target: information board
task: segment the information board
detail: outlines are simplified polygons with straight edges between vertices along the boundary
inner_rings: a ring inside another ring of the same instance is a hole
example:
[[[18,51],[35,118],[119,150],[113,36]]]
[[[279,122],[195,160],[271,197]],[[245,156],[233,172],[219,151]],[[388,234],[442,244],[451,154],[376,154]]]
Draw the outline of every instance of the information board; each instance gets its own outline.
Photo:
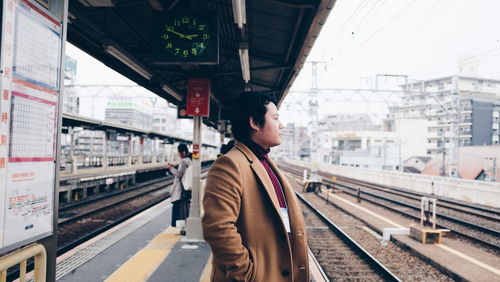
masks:
[[[196,116],[209,116],[210,100],[210,80],[202,78],[189,78],[188,81],[187,106],[187,115]]]
[[[54,216],[55,169],[57,118],[60,84],[61,32],[61,24],[42,7],[28,0],[4,0],[3,4],[2,41],[2,67],[0,111],[0,228],[2,232],[0,238],[0,250],[5,250],[21,243],[27,243],[54,233],[52,221]]]

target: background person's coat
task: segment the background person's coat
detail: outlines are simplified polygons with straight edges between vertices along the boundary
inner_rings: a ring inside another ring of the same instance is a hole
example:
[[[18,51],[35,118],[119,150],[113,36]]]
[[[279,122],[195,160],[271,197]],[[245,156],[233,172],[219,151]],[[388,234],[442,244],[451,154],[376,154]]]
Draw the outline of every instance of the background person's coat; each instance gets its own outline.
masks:
[[[279,214],[279,205],[273,185],[264,167],[250,149],[241,143],[237,143],[234,149],[225,155],[220,157],[212,166],[208,174],[203,202],[205,214],[202,220],[204,238],[210,245],[214,258],[212,272],[212,281],[309,281],[309,275],[307,245],[304,220],[299,203],[289,183],[273,162],[269,159],[271,167],[275,172],[283,188],[287,204],[291,226],[291,232],[288,236]]]
[[[184,157],[186,158],[182,158],[181,162],[179,164],[177,169],[173,167],[169,168],[170,173],[174,175],[174,182],[170,191],[170,201],[173,202],[177,201],[181,199],[182,191],[183,187],[182,186],[182,177],[183,177],[186,170],[191,164],[191,159],[188,157]]]

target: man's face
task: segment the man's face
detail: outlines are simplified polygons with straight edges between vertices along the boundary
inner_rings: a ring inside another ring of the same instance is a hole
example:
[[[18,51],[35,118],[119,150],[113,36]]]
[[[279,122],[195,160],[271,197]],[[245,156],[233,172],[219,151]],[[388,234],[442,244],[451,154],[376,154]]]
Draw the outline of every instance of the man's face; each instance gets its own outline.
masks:
[[[252,135],[252,140],[258,144],[265,149],[273,147],[278,145],[281,143],[280,134],[281,136],[281,131],[284,127],[279,120],[279,113],[277,108],[275,104],[271,102],[266,107],[267,111],[264,117],[264,125],[258,127],[258,130],[254,131]]]

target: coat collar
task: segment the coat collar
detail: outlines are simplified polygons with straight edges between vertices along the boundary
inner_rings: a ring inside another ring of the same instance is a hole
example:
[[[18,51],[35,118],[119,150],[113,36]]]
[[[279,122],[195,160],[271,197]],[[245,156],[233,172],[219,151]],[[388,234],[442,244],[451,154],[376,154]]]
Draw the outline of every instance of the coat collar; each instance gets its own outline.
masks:
[[[258,161],[258,159],[255,155],[244,143],[237,141],[235,143],[235,148],[241,151],[245,156],[250,163],[253,163],[254,161]]]
[[[235,148],[242,152],[248,160],[252,169],[255,173],[260,181],[263,185],[268,195],[272,202],[276,211],[280,216],[280,208],[274,187],[266,170],[259,160],[247,146],[240,142],[236,142]],[[299,203],[292,188],[285,177],[271,158],[268,158],[268,162],[281,184],[289,210],[288,211],[292,225],[292,232],[296,230],[302,230],[306,227],[298,223],[302,221],[298,219],[302,216],[302,212],[299,207]]]
[[[236,142],[235,147],[237,149],[243,153],[249,162],[251,167],[264,187],[268,195],[271,200],[276,211],[279,215],[279,211],[280,207],[279,204],[274,187],[268,174],[264,167],[259,160],[255,154],[244,144],[240,142]]]

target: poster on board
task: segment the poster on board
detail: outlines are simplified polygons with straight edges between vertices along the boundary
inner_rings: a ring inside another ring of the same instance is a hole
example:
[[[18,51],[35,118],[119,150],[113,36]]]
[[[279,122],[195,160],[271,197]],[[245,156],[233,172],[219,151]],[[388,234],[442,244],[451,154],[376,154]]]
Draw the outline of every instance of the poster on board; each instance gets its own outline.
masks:
[[[0,196],[1,209],[0,227],[2,231],[0,242],[0,248],[4,248],[54,233],[52,223],[54,212],[53,202],[55,190],[55,166],[57,127],[57,117],[60,85],[61,23],[47,11],[30,0],[5,0],[4,5],[4,20],[2,27],[2,62],[2,97],[0,101]]]

